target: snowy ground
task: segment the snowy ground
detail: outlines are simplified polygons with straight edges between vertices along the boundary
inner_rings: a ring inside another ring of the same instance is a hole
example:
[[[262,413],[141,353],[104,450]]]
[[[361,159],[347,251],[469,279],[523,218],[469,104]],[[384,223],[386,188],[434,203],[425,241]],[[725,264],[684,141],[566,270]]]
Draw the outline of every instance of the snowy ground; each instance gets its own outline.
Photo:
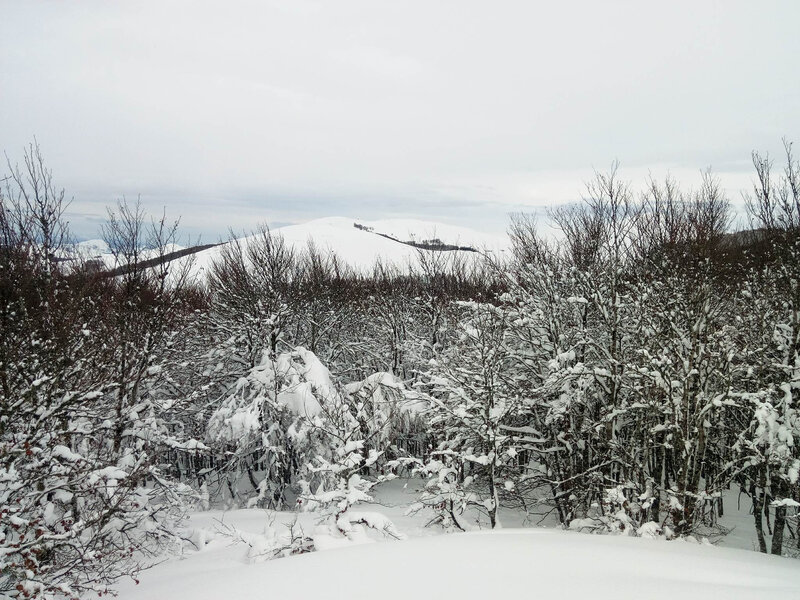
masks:
[[[141,574],[139,586],[127,581],[119,584],[120,600],[170,599],[175,600],[322,598],[446,598],[541,597],[609,599],[642,598],[695,598],[800,599],[800,563],[792,559],[767,556],[750,551],[691,543],[590,535],[545,528],[519,529],[525,518],[512,512],[503,515],[504,530],[438,535],[439,530],[425,527],[426,515],[407,516],[404,511],[416,495],[417,480],[391,482],[377,494],[384,506],[364,507],[385,513],[410,539],[363,544],[264,562],[254,561],[247,543],[233,541],[219,532],[229,526],[256,537],[268,527],[268,512],[260,510],[211,511],[194,514],[187,525],[201,551],[190,550]],[[743,533],[746,514],[741,516],[742,532],[723,542],[751,548],[753,542]],[[298,523],[309,533],[315,528],[314,514],[301,514]],[[277,525],[290,522],[296,515],[281,512],[273,516]]]

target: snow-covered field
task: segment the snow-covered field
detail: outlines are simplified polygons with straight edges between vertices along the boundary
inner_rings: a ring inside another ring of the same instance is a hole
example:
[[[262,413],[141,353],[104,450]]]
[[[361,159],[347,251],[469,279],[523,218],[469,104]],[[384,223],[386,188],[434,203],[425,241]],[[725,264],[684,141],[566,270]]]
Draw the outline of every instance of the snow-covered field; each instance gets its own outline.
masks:
[[[139,589],[125,586],[121,599],[219,600],[225,598],[273,599],[295,598],[360,599],[457,598],[461,600],[503,598],[592,598],[596,600],[651,599],[795,599],[800,597],[800,574],[792,560],[748,555],[741,551],[701,547],[684,543],[667,543],[637,538],[590,536],[567,532],[517,529],[453,535],[356,547],[286,558],[262,564],[248,565],[236,560],[227,549],[217,547],[181,562],[164,565],[147,575]]]
[[[482,599],[511,597],[528,598],[534,589],[537,598],[652,599],[800,599],[800,571],[795,560],[699,543],[584,534],[547,528],[522,528],[521,516],[509,513],[502,516],[506,529],[447,534],[425,527],[426,515],[406,516],[404,511],[415,496],[419,480],[396,481],[379,489],[378,496],[383,505],[364,508],[384,512],[409,539],[360,544],[268,561],[258,561],[249,545],[220,533],[235,527],[253,546],[272,520],[280,532],[284,523],[290,523],[296,515],[251,509],[201,512],[192,516],[187,525],[192,538],[202,550],[189,549],[141,574],[139,586],[128,580],[119,585],[120,600],[186,600],[318,598],[341,599],[379,598],[383,599],[434,598]],[[315,528],[313,513],[300,513],[298,522],[308,534]]]

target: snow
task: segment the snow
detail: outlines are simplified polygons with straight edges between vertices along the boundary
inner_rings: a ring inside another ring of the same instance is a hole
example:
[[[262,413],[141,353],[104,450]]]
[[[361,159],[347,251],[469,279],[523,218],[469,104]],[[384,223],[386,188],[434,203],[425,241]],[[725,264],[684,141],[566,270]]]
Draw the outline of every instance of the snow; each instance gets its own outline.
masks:
[[[335,549],[249,565],[230,555],[229,549],[220,543],[183,561],[161,565],[142,575],[142,583],[138,588],[127,583],[121,587],[120,600],[167,598],[191,600],[215,600],[222,598],[282,599],[287,598],[365,599],[454,598],[465,600],[503,597],[582,598],[623,600],[627,598],[670,599],[795,599],[800,597],[800,572],[792,560],[686,543],[581,534],[541,529],[456,534]]]
[[[366,221],[356,220],[360,225],[371,227],[375,233],[382,233],[403,241],[423,242],[427,240],[438,239],[445,244],[471,247],[480,250],[486,249],[491,252],[501,251],[508,248],[509,242],[506,237],[477,231],[462,227],[435,222],[412,219],[386,219],[374,221]]]
[[[61,445],[57,445],[53,448],[52,455],[55,458],[61,458],[69,462],[75,462],[83,460],[83,457],[73,452],[65,446]]]
[[[344,386],[347,393],[353,396],[370,397],[376,406],[385,406],[389,405],[400,413],[406,415],[420,415],[428,407],[428,403],[421,398],[415,398],[415,393],[407,388],[403,382],[396,376],[388,372],[377,372],[358,382],[349,383]]]
[[[88,483],[93,484],[102,480],[110,482],[125,479],[128,475],[125,471],[117,467],[111,466],[100,469],[91,472],[88,478]]]
[[[167,440],[168,445],[176,449],[191,451],[200,451],[210,449],[205,444],[195,439],[191,438],[183,442],[176,442],[170,439]]]
[[[102,258],[111,253],[109,246],[103,239],[91,239],[75,244],[75,249],[78,254],[86,258]]]
[[[277,398],[278,403],[284,405],[295,415],[312,417],[320,413],[322,408],[317,397],[324,398],[331,398],[337,394],[336,388],[332,381],[330,372],[313,353],[299,346],[293,352],[281,354],[276,361],[275,370],[286,380],[285,389],[278,393]]]
[[[94,260],[102,262],[103,266],[108,269],[112,269],[119,266],[107,242],[102,239],[92,239],[76,243],[70,250],[69,254],[74,255],[84,260]],[[174,243],[168,243],[161,249],[143,249],[140,254],[140,261],[148,260],[156,257],[162,254],[168,254],[185,249],[185,246]]]
[[[139,586],[127,580],[118,586],[120,600],[148,600],[152,598],[173,598],[177,600],[216,600],[220,598],[284,599],[291,598],[362,599],[452,598],[460,600],[519,597],[608,600],[645,599],[693,600],[769,598],[775,600],[800,598],[800,571],[795,560],[702,543],[580,533],[544,528],[518,529],[522,522],[517,514],[505,512],[501,519],[514,528],[441,535],[439,529],[423,527],[431,514],[406,515],[407,504],[416,497],[421,480],[412,479],[384,484],[375,489],[384,506],[369,504],[348,516],[350,524],[360,518],[380,526],[390,521],[411,539],[379,541],[383,536],[355,536],[353,541],[329,539],[327,545],[315,530],[315,513],[272,513],[254,509],[195,513],[189,521],[191,545],[182,557],[171,559],[142,573]],[[256,557],[267,541],[297,517],[297,527],[318,539],[318,552],[263,562]],[[219,533],[228,526],[242,532],[237,543]]]

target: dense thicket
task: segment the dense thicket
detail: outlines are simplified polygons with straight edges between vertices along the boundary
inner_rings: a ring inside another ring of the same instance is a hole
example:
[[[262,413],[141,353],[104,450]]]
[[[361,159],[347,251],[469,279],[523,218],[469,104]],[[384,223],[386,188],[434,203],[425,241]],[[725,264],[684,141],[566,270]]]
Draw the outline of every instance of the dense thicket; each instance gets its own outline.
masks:
[[[187,261],[152,261],[167,253],[176,228],[163,219],[149,222],[138,206],[122,203],[111,212],[105,232],[119,268],[104,274],[70,253],[63,193],[56,190],[36,148],[31,148],[21,169],[13,169],[3,191],[0,232],[0,592],[21,597],[104,591],[118,577],[135,573],[164,543],[181,543],[174,523],[187,508],[217,504],[318,510],[335,536],[352,537],[359,527],[372,527],[396,538],[401,534],[379,516],[354,509],[373,485],[401,469],[427,479],[417,506],[445,528],[468,529],[478,519],[495,528],[502,505],[576,529],[666,537],[718,531],[724,492],[733,487],[752,498],[754,528],[762,550],[781,553],[800,546],[796,507],[800,506],[797,395],[800,384],[800,170],[788,144],[786,168],[776,175],[768,158],[755,154],[756,184],[748,199],[753,231],[729,234],[729,203],[710,174],[695,191],[684,191],[669,179],[635,195],[613,170],[590,183],[583,202],[552,213],[562,233],[555,241],[541,238],[532,219],[517,215],[509,226],[514,252],[505,258],[422,248],[414,266],[376,264],[371,273],[357,272],[320,247],[293,248],[264,227],[245,240],[226,244],[204,281],[190,281]],[[316,540],[295,534],[274,555],[312,550]]]
[[[22,597],[41,596],[76,597],[90,591],[106,591],[108,584],[125,575],[135,575],[145,558],[176,537],[171,525],[192,489],[163,477],[159,462],[166,448],[181,447],[171,430],[170,415],[180,401],[172,398],[160,369],[169,359],[173,339],[192,315],[182,286],[168,283],[165,270],[130,269],[124,276],[112,279],[86,267],[69,255],[70,244],[64,216],[64,194],[56,189],[36,147],[31,147],[22,168],[12,170],[2,194],[0,218],[0,480],[0,593]],[[146,232],[141,213],[124,205],[110,215],[109,238],[118,257],[132,263],[144,243],[162,249],[169,240],[165,222],[154,223]]]

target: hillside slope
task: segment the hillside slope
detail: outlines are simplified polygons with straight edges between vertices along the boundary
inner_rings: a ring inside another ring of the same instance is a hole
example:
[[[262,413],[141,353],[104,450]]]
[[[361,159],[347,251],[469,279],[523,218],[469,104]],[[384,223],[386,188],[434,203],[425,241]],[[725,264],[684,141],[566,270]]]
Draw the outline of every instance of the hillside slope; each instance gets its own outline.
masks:
[[[417,262],[418,250],[412,245],[404,242],[420,243],[436,239],[444,244],[467,247],[501,256],[507,252],[510,244],[508,237],[484,233],[465,228],[424,221],[406,219],[367,221],[343,217],[328,217],[300,224],[273,229],[273,233],[280,235],[289,244],[300,251],[312,240],[318,250],[332,252],[349,265],[360,270],[370,269],[377,259],[403,267]],[[222,251],[221,245],[193,255],[195,273],[203,274]],[[240,240],[246,246],[252,238],[246,237]]]

